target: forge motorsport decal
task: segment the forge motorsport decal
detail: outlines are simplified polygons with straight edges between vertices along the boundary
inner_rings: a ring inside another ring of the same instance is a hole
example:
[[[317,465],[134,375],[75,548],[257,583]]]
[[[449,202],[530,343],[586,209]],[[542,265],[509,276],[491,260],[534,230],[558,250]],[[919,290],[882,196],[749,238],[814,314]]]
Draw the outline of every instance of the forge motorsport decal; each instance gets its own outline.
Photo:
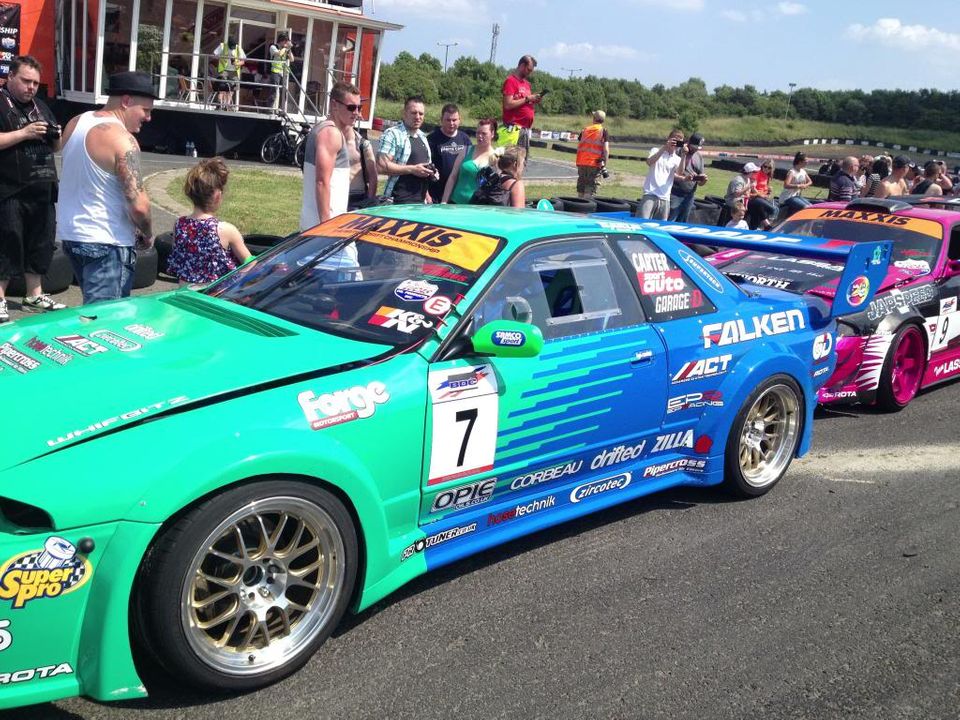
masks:
[[[42,599],[55,598],[77,590],[88,582],[93,573],[92,566],[86,558],[78,555],[75,545],[60,537],[52,536],[45,541],[43,548],[22,553],[7,560],[0,568],[0,600],[10,600],[12,609],[22,609],[27,603]]]
[[[297,399],[307,421],[313,430],[319,430],[335,425],[356,420],[369,418],[375,413],[377,405],[386,403],[390,397],[384,382],[374,381],[365,386],[355,386],[349,389],[316,395],[310,390],[299,392]]]

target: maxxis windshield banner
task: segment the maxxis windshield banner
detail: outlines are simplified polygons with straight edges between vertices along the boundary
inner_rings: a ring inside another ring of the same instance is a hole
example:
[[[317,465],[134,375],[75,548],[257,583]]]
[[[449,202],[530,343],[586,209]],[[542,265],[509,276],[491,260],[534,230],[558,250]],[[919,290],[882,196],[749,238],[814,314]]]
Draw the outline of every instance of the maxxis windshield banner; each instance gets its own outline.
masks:
[[[11,61],[19,55],[20,39],[21,9],[20,4],[0,3],[0,79],[8,77]]]

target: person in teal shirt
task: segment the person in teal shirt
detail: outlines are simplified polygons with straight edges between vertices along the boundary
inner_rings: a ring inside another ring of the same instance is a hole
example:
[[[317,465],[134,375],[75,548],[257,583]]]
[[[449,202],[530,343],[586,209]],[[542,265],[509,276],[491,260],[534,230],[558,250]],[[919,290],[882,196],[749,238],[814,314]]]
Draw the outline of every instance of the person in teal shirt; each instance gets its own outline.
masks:
[[[468,204],[476,188],[476,178],[480,169],[489,165],[495,160],[495,150],[492,143],[497,131],[497,122],[491,118],[486,118],[478,122],[476,133],[476,145],[467,147],[463,153],[457,158],[445,187],[442,199],[444,203],[450,202],[456,204]]]

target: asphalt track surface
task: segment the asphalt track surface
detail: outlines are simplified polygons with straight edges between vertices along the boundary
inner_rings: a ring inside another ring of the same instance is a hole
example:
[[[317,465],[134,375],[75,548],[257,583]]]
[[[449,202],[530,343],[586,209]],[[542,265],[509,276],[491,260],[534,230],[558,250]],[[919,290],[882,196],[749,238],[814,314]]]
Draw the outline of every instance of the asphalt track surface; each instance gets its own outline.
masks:
[[[110,705],[77,698],[13,711],[4,717],[59,720],[277,718],[654,718],[711,720],[726,718],[840,718],[915,719],[956,718],[960,705],[960,449],[957,426],[960,382],[923,393],[901,414],[817,412],[814,452],[793,464],[784,480],[764,498],[734,502],[713,491],[682,489],[651,496],[506,545],[418,579],[358,617],[349,617],[299,674],[271,687],[243,696],[218,697],[194,693],[167,679],[155,680],[151,698]]]

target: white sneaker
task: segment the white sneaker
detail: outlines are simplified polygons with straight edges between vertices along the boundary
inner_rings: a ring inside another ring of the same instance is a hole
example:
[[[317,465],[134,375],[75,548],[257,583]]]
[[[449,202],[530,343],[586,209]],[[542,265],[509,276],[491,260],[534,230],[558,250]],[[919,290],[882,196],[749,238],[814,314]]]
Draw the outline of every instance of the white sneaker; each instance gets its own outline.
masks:
[[[0,323],[8,322],[10,318],[6,300],[4,298],[0,298]]]
[[[32,297],[24,297],[21,304],[22,310],[29,312],[41,312],[54,310],[65,309],[67,306],[52,299],[49,295],[44,293],[38,296]]]

